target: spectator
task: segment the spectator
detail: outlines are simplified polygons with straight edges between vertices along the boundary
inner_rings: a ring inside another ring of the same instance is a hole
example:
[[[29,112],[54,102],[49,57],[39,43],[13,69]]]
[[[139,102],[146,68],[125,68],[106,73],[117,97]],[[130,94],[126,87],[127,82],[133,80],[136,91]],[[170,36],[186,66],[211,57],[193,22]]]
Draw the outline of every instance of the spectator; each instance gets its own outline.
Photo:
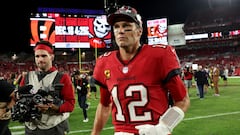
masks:
[[[187,66],[184,71],[184,78],[183,76],[184,80],[184,83],[187,89],[189,90],[192,86],[192,84],[193,72],[191,67]]]
[[[228,82],[227,84],[228,75],[229,71],[227,67],[225,65],[223,72],[223,76],[222,76],[224,84],[224,86],[227,86]]]
[[[24,71],[19,75],[17,75],[19,76],[15,79],[13,83],[16,88],[18,88],[19,85],[21,80],[21,79],[28,73]]]
[[[196,82],[199,93],[199,97],[201,100],[204,99],[204,86],[206,83],[207,79],[207,75],[206,70],[205,72],[203,68],[201,64],[200,66],[199,64],[198,69],[194,74],[194,78]]]
[[[212,80],[214,89],[215,94],[214,92],[214,96],[220,96],[219,91],[219,83],[220,71],[218,67],[216,66],[212,66],[211,71],[212,72],[211,75]]]
[[[93,71],[90,71],[89,73],[88,82],[89,80],[89,84],[90,88],[89,86],[91,94],[89,95],[91,96],[92,93],[94,93],[94,98],[97,99],[97,89],[93,76]],[[90,98],[90,97],[89,97],[89,98]]]

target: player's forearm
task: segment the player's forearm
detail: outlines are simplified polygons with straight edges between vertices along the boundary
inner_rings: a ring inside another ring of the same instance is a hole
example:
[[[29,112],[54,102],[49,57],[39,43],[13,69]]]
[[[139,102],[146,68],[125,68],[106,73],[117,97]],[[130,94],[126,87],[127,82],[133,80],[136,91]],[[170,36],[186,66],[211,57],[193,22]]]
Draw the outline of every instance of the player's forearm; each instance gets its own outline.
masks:
[[[179,101],[174,104],[176,106],[180,108],[180,110],[181,108],[183,112],[186,112],[190,106],[190,100],[188,95],[181,101]]]
[[[184,113],[187,111],[190,105],[190,101],[188,96],[186,96],[183,100],[175,102],[174,107],[169,108],[160,118],[159,121],[160,122],[156,125],[145,124],[136,126],[135,128],[139,130],[139,135],[167,135],[171,134],[171,133],[176,126],[182,121],[185,115]]]
[[[139,135],[167,135],[171,134],[171,133],[176,126],[182,121],[184,117],[184,113],[181,108],[180,108],[176,106],[168,108],[168,110],[160,117],[159,122],[159,123],[155,125],[147,124],[139,125],[135,127],[135,128],[139,130]]]
[[[100,133],[104,127],[108,120],[110,114],[111,108],[111,106],[108,106],[106,107],[101,104],[99,104],[97,108],[95,118],[93,127],[91,135],[100,135]]]

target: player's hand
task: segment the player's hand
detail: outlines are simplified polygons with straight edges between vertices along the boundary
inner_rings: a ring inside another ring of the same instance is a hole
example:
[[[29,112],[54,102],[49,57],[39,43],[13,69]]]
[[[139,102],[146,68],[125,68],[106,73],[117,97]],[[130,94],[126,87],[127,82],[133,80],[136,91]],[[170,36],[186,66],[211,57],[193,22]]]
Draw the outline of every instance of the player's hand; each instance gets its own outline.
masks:
[[[171,135],[171,133],[167,127],[166,125],[160,123],[156,125],[153,125],[147,124],[136,126],[135,128],[139,130],[139,135]]]
[[[139,130],[139,135],[157,135],[157,132],[154,125],[147,124],[141,125],[134,127]]]

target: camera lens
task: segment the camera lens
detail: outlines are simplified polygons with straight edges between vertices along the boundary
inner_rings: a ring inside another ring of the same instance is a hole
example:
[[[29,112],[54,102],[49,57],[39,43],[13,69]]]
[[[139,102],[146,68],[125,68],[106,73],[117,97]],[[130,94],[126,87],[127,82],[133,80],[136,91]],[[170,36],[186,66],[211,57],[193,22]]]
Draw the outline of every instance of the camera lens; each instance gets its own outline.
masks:
[[[34,98],[32,98],[34,103],[37,104],[42,104],[43,102],[43,97],[40,95],[37,94],[32,97]]]

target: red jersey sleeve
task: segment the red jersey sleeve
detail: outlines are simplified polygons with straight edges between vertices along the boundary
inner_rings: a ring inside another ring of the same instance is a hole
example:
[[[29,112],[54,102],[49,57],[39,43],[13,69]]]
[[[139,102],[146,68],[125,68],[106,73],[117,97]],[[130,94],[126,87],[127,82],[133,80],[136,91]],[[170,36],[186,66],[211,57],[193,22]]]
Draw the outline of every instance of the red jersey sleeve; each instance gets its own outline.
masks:
[[[172,97],[176,102],[179,101],[183,100],[184,96],[185,97],[187,93],[186,87],[185,87],[183,82],[180,77],[181,76],[175,76],[173,77],[167,82],[166,87],[170,92]]]
[[[107,62],[106,61],[105,59],[111,55],[113,55],[113,53],[111,52],[106,52],[106,53],[100,56],[97,60],[94,70],[93,75],[94,80],[95,78],[95,83],[100,86],[100,101],[104,106],[108,106],[109,105],[111,101],[110,100],[111,96],[110,98],[111,93],[109,92],[108,87],[106,83],[106,80],[108,80],[110,76],[110,69],[105,68],[106,64],[103,62]]]
[[[62,77],[62,80],[61,78],[60,83],[64,84],[64,85],[61,91],[61,95],[63,99],[64,102],[63,103],[60,107],[59,111],[60,113],[67,112],[72,112],[74,109],[75,102],[74,89],[70,76],[68,74],[64,74]]]
[[[104,106],[108,106],[111,102],[110,97],[111,96],[108,90],[102,87],[100,87],[100,101]]]
[[[165,78],[166,80],[166,78],[171,71],[174,70],[179,69],[180,67],[180,65],[178,57],[175,50],[172,46],[167,46],[166,50],[164,51],[162,51],[163,57],[161,57],[162,59],[161,66],[162,64],[161,69],[163,71],[159,72],[164,74],[163,75]]]

